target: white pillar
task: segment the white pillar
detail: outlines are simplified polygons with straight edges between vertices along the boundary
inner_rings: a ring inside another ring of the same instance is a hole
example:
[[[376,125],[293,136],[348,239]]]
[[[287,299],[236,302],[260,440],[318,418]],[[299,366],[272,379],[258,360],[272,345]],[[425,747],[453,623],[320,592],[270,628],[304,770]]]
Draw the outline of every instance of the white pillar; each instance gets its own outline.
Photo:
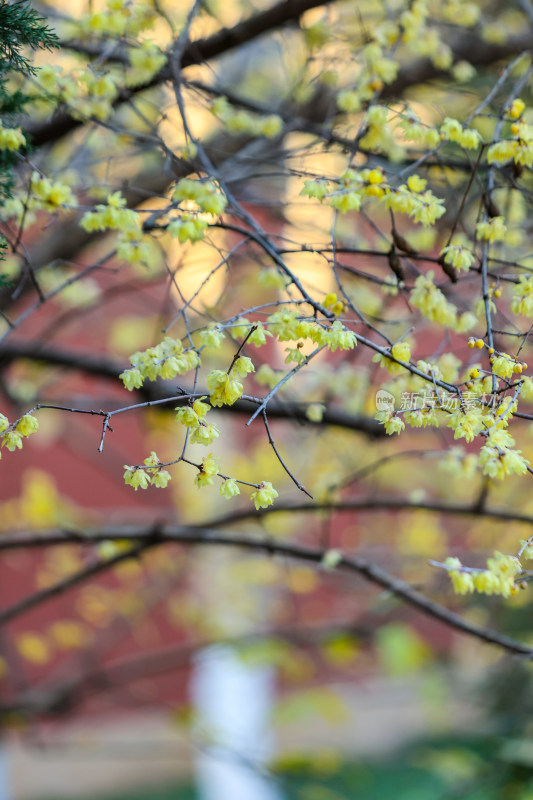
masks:
[[[1,739],[0,741],[0,800],[13,800],[11,792],[11,786],[6,749],[2,746]]]
[[[270,716],[275,692],[275,676],[272,668],[246,665],[231,647],[217,644],[200,651],[195,661],[192,683],[192,698],[199,718],[198,735],[200,750],[197,760],[197,781],[201,800],[281,800],[282,795],[274,781],[265,774],[262,768],[272,753],[273,742],[269,729]]]

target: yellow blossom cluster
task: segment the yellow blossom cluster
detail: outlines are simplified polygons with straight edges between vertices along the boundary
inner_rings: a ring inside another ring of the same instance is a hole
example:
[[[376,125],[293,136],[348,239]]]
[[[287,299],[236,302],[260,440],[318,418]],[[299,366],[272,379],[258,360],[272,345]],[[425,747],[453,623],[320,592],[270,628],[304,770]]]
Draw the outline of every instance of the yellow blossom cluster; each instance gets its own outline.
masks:
[[[39,208],[53,212],[62,207],[75,206],[77,202],[69,186],[58,181],[54,182],[34,171],[31,178],[31,190],[30,205],[34,210]]]
[[[533,316],[533,276],[529,277],[522,274],[519,278],[519,283],[514,286],[514,293],[511,302],[511,309],[512,313],[530,317]]]
[[[481,221],[477,224],[476,229],[477,236],[481,239],[492,243],[496,241],[504,241],[507,229],[505,224],[505,220],[503,216],[497,216],[489,219]]]
[[[14,423],[10,423],[7,417],[0,413],[0,426],[1,446],[6,448],[13,453],[17,449],[22,449],[23,438],[26,438],[37,431],[39,426],[37,419],[30,414],[26,414]]]
[[[272,314],[267,318],[266,323],[271,333],[275,335],[279,341],[294,341],[308,339],[319,347],[327,346],[330,351],[353,349],[357,344],[357,337],[355,333],[344,326],[340,320],[335,320],[328,326],[301,318],[298,313],[287,308],[283,309]],[[300,364],[306,357],[300,352],[302,346],[299,342],[295,348],[288,348],[289,354],[286,361],[295,361]],[[340,311],[341,304],[336,295],[332,293],[325,297],[326,307]]]
[[[421,313],[424,317],[433,322],[437,322],[460,333],[469,331],[477,322],[476,317],[470,312],[458,313],[456,307],[448,301],[440,289],[433,282],[434,272],[430,271],[424,275],[418,276],[410,296],[410,301]]]
[[[119,191],[110,194],[107,198],[107,203],[97,205],[95,211],[89,211],[84,214],[80,222],[81,227],[87,232],[102,231],[109,229],[113,230],[122,231],[136,230],[141,228],[139,214],[133,210],[126,208],[126,200]]]
[[[466,410],[461,408],[455,412],[450,414],[447,421],[447,426],[454,430],[454,439],[464,438],[468,442],[472,442],[477,435],[481,433],[485,428],[486,420],[481,406],[475,406]]]
[[[479,20],[480,10],[476,3],[459,0],[448,0],[435,6],[426,0],[415,0],[408,4],[401,3],[381,18],[373,19],[371,40],[357,48],[357,60],[359,71],[352,81],[353,88],[341,90],[337,96],[337,104],[340,110],[349,113],[359,111],[365,103],[372,100],[375,93],[396,79],[401,61],[398,57],[398,45],[405,45],[410,54],[428,58],[439,70],[457,71],[458,76],[466,73],[471,76],[473,69],[467,61],[454,63],[454,52],[441,36],[440,29],[433,24],[436,16],[443,24],[443,28],[451,22],[456,26],[471,27]],[[370,144],[370,140],[364,139],[363,147],[374,149],[380,133],[373,131],[374,144]],[[438,132],[428,138],[427,146],[433,149],[438,143]],[[325,26],[319,25],[317,35],[322,42],[325,33]],[[388,132],[383,132],[381,143],[387,149]],[[470,144],[468,133],[465,137],[466,147]]]
[[[391,349],[391,355],[397,361],[392,360],[388,355],[378,353],[373,356],[373,361],[378,363],[382,366],[386,367],[390,374],[397,374],[402,372],[406,369],[400,364],[396,362],[401,361],[409,363],[411,355],[411,350],[408,342],[402,341],[394,344]]]
[[[353,349],[357,344],[357,339],[356,334],[346,328],[339,320],[335,320],[332,324],[326,331],[326,336],[325,343],[329,350],[334,352],[338,349],[343,350]]]
[[[409,177],[406,183],[394,188],[389,185],[381,169],[377,168],[358,171],[351,168],[343,173],[337,183],[337,189],[331,191],[331,183],[323,179],[305,181],[301,194],[322,201],[326,198],[329,205],[344,213],[353,210],[359,210],[365,197],[383,198],[386,206],[395,211],[406,214],[415,221],[425,226],[430,226],[445,213],[444,203],[428,189],[426,180],[415,174]]]
[[[143,233],[140,215],[132,209],[126,208],[126,200],[119,191],[108,195],[106,204],[98,204],[93,211],[89,211],[84,214],[80,222],[81,227],[88,232],[111,230],[119,232],[119,238],[117,246],[117,257],[130,263],[138,263],[150,266],[153,261],[153,249],[150,237]]]
[[[273,487],[271,482],[263,481],[259,485],[256,491],[251,494],[251,499],[253,500],[256,510],[267,507],[273,504],[274,499],[278,497],[278,492]]]
[[[51,64],[47,64],[38,69],[37,78],[40,87],[46,94],[47,103],[58,104],[62,103],[68,106],[73,117],[82,119],[91,118],[102,121],[108,119],[113,111],[113,104],[118,95],[123,79],[121,72],[113,67],[97,70],[89,68],[75,70],[66,74],[61,66]]]
[[[127,86],[135,86],[147,82],[165,65],[167,58],[165,54],[153,43],[146,41],[129,50],[128,56],[130,67],[126,74],[125,82]]]
[[[215,439],[219,437],[219,431],[214,424],[208,424],[206,421],[206,416],[211,407],[208,404],[203,402],[206,398],[203,396],[195,400],[191,406],[186,406],[177,408],[176,419],[190,430],[190,436],[189,441],[193,444],[210,445]]]
[[[345,310],[345,306],[344,302],[339,299],[336,293],[332,292],[327,294],[322,303],[323,306],[337,315],[341,313]]]
[[[533,164],[533,126],[520,118],[526,105],[519,97],[513,101],[509,109],[509,115],[513,120],[510,131],[512,138],[500,140],[491,145],[487,152],[487,161],[492,164],[504,164],[512,160],[517,164],[531,168]]]
[[[184,213],[177,219],[172,220],[167,227],[167,231],[173,238],[177,238],[182,243],[189,241],[193,243],[204,239],[205,233],[208,227],[208,221],[200,216],[188,213]]]
[[[129,357],[132,367],[123,371],[119,376],[128,390],[142,387],[144,380],[155,381],[158,377],[166,380],[172,379],[177,375],[182,375],[200,364],[197,351],[191,348],[184,349],[182,341],[167,336],[161,343],[144,351],[137,351]]]
[[[373,88],[381,88],[382,85],[392,83],[395,79],[398,73],[399,65],[397,61],[387,57],[382,46],[376,41],[368,43],[362,50],[361,59],[364,64]],[[381,86],[375,81],[382,81]]]
[[[195,478],[195,483],[198,489],[207,486],[212,485],[213,483],[214,476],[218,475],[219,471],[219,465],[217,459],[210,452],[202,461],[199,471]]]
[[[435,196],[430,190],[425,190],[426,181],[417,175],[411,175],[406,183],[391,191],[385,197],[385,205],[394,211],[409,215],[414,221],[426,226],[430,226],[445,213],[445,207],[443,201]]]
[[[380,410],[375,414],[375,418],[384,425],[385,430],[387,434],[392,435],[395,433],[400,434],[405,428],[405,423],[401,417],[397,415],[391,410]]]
[[[83,16],[80,21],[80,34],[87,36],[103,36],[113,38],[128,35],[134,36],[147,29],[153,25],[154,17],[154,10],[150,3],[141,0],[108,0],[105,10],[89,13]]]
[[[159,488],[165,488],[171,479],[170,473],[164,469],[156,453],[152,450],[151,453],[144,461],[145,468],[133,466],[124,465],[125,472],[124,477],[125,484],[133,487],[136,492],[138,488],[147,489],[150,485]]]
[[[75,116],[80,116],[84,118],[92,118],[102,121],[108,119],[113,110],[113,103],[119,93],[118,82],[118,76],[110,72],[98,73],[88,69],[79,73],[75,88],[66,99]]]
[[[173,200],[178,203],[185,201],[192,201],[204,212],[214,216],[218,216],[224,212],[227,204],[227,200],[212,180],[196,180],[188,178],[183,178],[178,183],[173,193]]]
[[[237,326],[230,327],[230,331],[233,336],[237,338],[246,338],[246,342],[254,345],[257,349],[266,343],[268,338],[272,338],[273,334],[263,326],[262,322],[256,321],[251,323],[243,317],[239,321],[239,325]]]
[[[211,452],[202,461],[199,467],[199,471],[195,478],[195,483],[198,488],[208,486],[213,484],[215,476],[219,475],[223,480],[220,487],[220,495],[227,499],[234,497],[240,494],[238,483],[235,479],[220,475],[218,461]],[[257,485],[256,491],[251,493],[250,498],[254,503],[256,510],[270,506],[278,496],[278,492],[274,488],[271,482],[263,481]]]
[[[224,96],[220,96],[214,102],[211,107],[212,113],[220,119],[224,124],[228,131],[237,135],[245,135],[255,137],[264,136],[268,138],[274,138],[282,132],[283,128],[283,121],[281,117],[276,114],[261,116],[257,114],[249,112],[243,109],[237,110],[232,106]]]
[[[317,336],[323,337],[324,333],[322,328],[316,326],[316,333],[314,335],[315,327],[305,319],[301,319],[296,311],[291,310],[287,308],[282,309],[268,316],[267,321],[268,329],[281,341],[295,340],[306,337]]]
[[[448,557],[444,563],[448,571],[455,592],[459,594],[469,594],[475,591],[490,595],[498,594],[506,598],[517,592],[516,577],[522,570],[521,563],[517,557],[503,554],[495,550],[494,557],[487,559],[487,570],[465,568],[457,557]]]
[[[403,157],[404,152],[388,122],[388,117],[389,113],[386,107],[379,105],[371,105],[368,109],[365,116],[366,131],[360,142],[360,147],[369,150],[378,151],[388,156],[393,161],[398,161]]]
[[[240,398],[243,392],[243,385],[239,378],[244,378],[248,374],[254,372],[255,368],[250,358],[243,356],[239,356],[234,362],[229,372],[225,372],[222,370],[212,370],[207,377],[207,387],[210,392],[210,402],[212,406],[232,405]]]
[[[493,425],[487,436],[487,443],[480,449],[479,462],[484,475],[501,480],[511,474],[522,475],[528,471],[529,461],[521,455],[521,451],[512,449],[516,441],[508,432]]]
[[[17,150],[26,145],[26,139],[20,128],[5,127],[0,121],[0,150],[5,150],[12,151]]]
[[[464,2],[464,0],[447,0],[442,6],[441,12],[444,18],[456,26],[467,27],[472,27],[478,22],[481,12],[480,6],[473,2]]]
[[[439,427],[440,423],[440,420],[436,409],[429,407],[420,408],[405,412],[404,417],[406,423],[415,428]]]
[[[472,128],[465,128],[457,119],[446,117],[440,128],[440,132],[441,136],[444,140],[454,142],[466,149],[476,149],[482,142],[481,136],[478,131]]]
[[[444,262],[450,265],[459,271],[468,271],[475,261],[475,256],[471,249],[463,243],[456,243],[452,242],[441,250],[440,255],[444,258]]]
[[[409,46],[410,51],[429,58],[438,69],[449,69],[453,61],[453,56],[450,48],[441,38],[437,29],[427,26],[428,17],[434,13],[430,8],[427,0],[416,0],[405,10],[399,16],[402,32],[402,41]]]
[[[498,353],[490,356],[489,362],[490,361],[492,372],[505,380],[511,380],[514,374],[521,374],[523,367],[522,362],[517,361],[506,353]]]
[[[220,325],[213,322],[214,323],[209,323],[207,327],[200,331],[199,336],[202,346],[211,349],[219,349],[225,339],[225,335]]]
[[[432,149],[439,145],[441,138],[438,129],[421,123],[417,115],[411,109],[407,114],[403,115],[399,123],[399,128],[404,139],[408,141],[412,141],[428,149]]]

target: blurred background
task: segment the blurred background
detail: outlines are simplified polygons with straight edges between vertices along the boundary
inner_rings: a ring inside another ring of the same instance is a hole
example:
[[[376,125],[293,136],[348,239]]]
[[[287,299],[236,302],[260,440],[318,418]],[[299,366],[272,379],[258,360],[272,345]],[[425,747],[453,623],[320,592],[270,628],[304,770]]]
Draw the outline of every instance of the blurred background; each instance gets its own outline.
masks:
[[[232,548],[159,544],[129,558],[128,526],[205,525],[229,513],[228,501],[212,490],[195,488],[185,464],[178,464],[167,490],[134,491],[123,482],[124,465],[139,464],[152,449],[166,462],[178,457],[184,442],[172,405],[133,410],[115,418],[101,451],[102,417],[45,409],[39,412],[39,432],[14,453],[2,453],[0,488],[0,610],[17,609],[0,627],[0,800],[353,800],[533,799],[532,692],[530,663],[424,616],[364,578],[289,558]],[[20,185],[26,188],[33,166],[71,186],[79,208],[54,213],[5,211],[3,227],[12,242],[19,232],[28,260],[12,252],[1,266],[0,409],[12,420],[39,402],[83,409],[111,409],[175,394],[175,381],[159,381],[129,395],[118,379],[131,354],[159,342],[168,324],[172,336],[286,297],[266,254],[229,227],[210,227],[208,241],[181,242],[156,229],[138,261],[127,264],[113,253],[113,233],[89,234],[78,225],[80,213],[119,189],[130,207],[147,213],[167,206],[166,189],[192,168],[172,86],[156,83],[113,107],[99,124],[95,108],[74,113],[75,126],[65,130],[66,76],[84,68],[89,57],[121,68],[121,46],[137,38],[165,49],[183,26],[190,7],[184,2],[33,3],[71,48],[35,54],[36,65],[53,67],[60,104],[41,97],[28,124],[36,147],[20,170]],[[318,298],[337,290],[330,252],[335,249],[347,294],[371,323],[411,342],[417,358],[434,358],[455,377],[474,364],[475,353],[465,356],[467,338],[416,319],[389,258],[390,213],[377,203],[367,214],[342,214],[300,195],[304,178],[337,175],[346,168],[362,119],[362,109],[338,109],[335,95],[356,85],[366,46],[389,19],[424,5],[427,28],[447,40],[453,63],[443,68],[443,48],[400,43],[394,51],[401,68],[396,84],[377,87],[399,126],[414,112],[426,127],[467,115],[491,90],[508,60],[531,46],[530,5],[490,2],[425,4],[332,2],[324,6],[286,4],[270,22],[259,15],[273,3],[208,0],[191,26],[190,41],[210,41],[253,17],[268,25],[205,60],[185,51],[183,95],[192,129],[243,208],[273,237],[303,284]],[[360,346],[354,351],[320,354],[280,396],[281,416],[270,421],[273,437],[315,502],[404,497],[406,507],[267,514],[234,522],[226,532],[361,554],[479,624],[532,643],[530,592],[502,597],[453,597],[447,577],[427,563],[454,554],[478,564],[495,549],[515,553],[531,523],[484,518],[481,501],[531,514],[533,503],[526,480],[490,487],[464,460],[472,449],[450,451],[451,432],[426,429],[387,438],[374,419],[376,390],[402,391]],[[273,482],[282,503],[305,500],[273,454],[261,421],[245,429],[251,405],[209,412],[225,433],[212,447],[230,473]],[[429,252],[433,262],[403,260],[407,285],[435,263],[472,170],[452,149],[426,168],[450,208],[439,229],[404,225],[414,252]],[[513,239],[501,245],[501,274],[530,265],[530,170],[520,187],[498,186],[497,199],[514,219]],[[212,110],[213,99],[222,96],[282,118],[282,133],[264,138],[226,127]],[[262,396],[286,367],[286,343],[274,340],[253,355],[257,371],[249,394]],[[387,154],[358,154],[356,163],[382,168],[392,177],[420,154],[396,132],[398,140]],[[39,534],[125,527],[124,540],[40,546]],[[461,312],[474,310],[479,297],[479,273],[456,283],[438,273],[441,288]],[[147,18],[146,29],[106,40],[107,15],[127,13]],[[452,516],[423,508],[425,500],[471,504],[479,499],[479,516]],[[206,370],[231,362],[239,342],[236,335],[201,357]],[[26,268],[31,263],[48,291],[73,276],[72,284],[40,304]],[[503,304],[513,291],[505,282],[495,322],[518,331]],[[465,229],[474,226],[482,184],[464,206]],[[530,423],[523,421],[522,452],[533,456]],[[317,419],[293,412],[298,401],[318,406]],[[493,101],[500,108],[511,88],[504,85]],[[320,426],[322,404],[337,417]],[[42,591],[42,600],[24,608],[18,604]],[[42,93],[38,75],[23,86]],[[193,444],[190,457],[197,461],[206,451]],[[482,312],[478,312],[476,335],[484,335]]]

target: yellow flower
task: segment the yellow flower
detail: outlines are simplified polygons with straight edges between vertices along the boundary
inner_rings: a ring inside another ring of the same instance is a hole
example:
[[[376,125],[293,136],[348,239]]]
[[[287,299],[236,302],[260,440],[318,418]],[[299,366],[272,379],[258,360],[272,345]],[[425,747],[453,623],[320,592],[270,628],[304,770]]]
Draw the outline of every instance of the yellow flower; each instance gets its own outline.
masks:
[[[210,445],[214,440],[220,436],[219,431],[214,424],[207,424],[201,420],[200,423],[193,429],[190,437],[190,441],[192,444],[197,443],[206,446]]]
[[[506,447],[492,447],[487,444],[481,448],[479,458],[479,464],[482,468],[483,474],[503,481],[506,476],[514,474],[521,475],[526,474],[529,463],[521,454],[521,451],[517,451]]]
[[[487,159],[489,164],[503,164],[514,158],[517,152],[517,148],[518,142],[514,140],[504,140],[497,142],[490,146],[487,152]]]
[[[120,373],[119,377],[123,382],[125,387],[130,391],[136,388],[141,388],[143,384],[143,378],[140,371],[135,368],[131,369],[128,369]]]
[[[206,395],[196,399],[193,404],[192,408],[199,418],[204,418],[210,409],[210,405],[202,401],[206,399]]]
[[[2,446],[6,446],[9,451],[13,452],[17,449],[22,449],[22,438],[21,434],[13,430],[7,432],[2,438]]]
[[[424,191],[427,185],[427,181],[416,174],[411,175],[407,181],[407,185],[410,191],[416,193]]]
[[[501,586],[499,577],[496,574],[489,570],[484,570],[475,574],[474,578],[475,588],[478,592],[490,595],[495,594],[499,594]]]
[[[213,476],[218,475],[219,467],[217,460],[213,456],[211,452],[203,459],[200,471],[195,479],[196,486],[199,488],[213,484]]]
[[[200,340],[205,347],[216,349],[220,347],[225,337],[224,333],[216,323],[210,323],[207,328],[200,332]]]
[[[476,227],[477,236],[480,238],[490,242],[503,241],[507,230],[505,224],[504,217],[500,216],[493,217],[489,220],[479,222]]]
[[[132,486],[136,492],[138,488],[147,489],[150,483],[150,478],[148,474],[145,470],[125,465],[124,466],[125,471],[124,476],[124,480],[126,484]]]
[[[388,356],[378,353],[373,356],[373,361],[387,368],[388,372],[391,374],[398,374],[404,371],[406,369],[402,365],[397,363]],[[410,346],[407,342],[398,342],[391,347],[391,355],[400,361],[409,363],[411,355]]]
[[[412,427],[421,427],[425,428],[429,426],[439,427],[439,418],[435,409],[429,408],[421,408],[406,412],[404,416],[405,421]]]
[[[223,481],[220,487],[220,492],[221,496],[228,499],[235,496],[240,494],[240,490],[238,485],[235,480],[230,478]]]
[[[298,321],[298,316],[296,312],[285,309],[274,313],[267,318],[267,322],[271,331],[277,336],[280,341],[284,341],[295,340],[300,338],[297,331]]]
[[[19,420],[16,426],[16,431],[22,435],[22,436],[27,437],[38,430],[39,426],[37,419],[29,414],[26,414]]]
[[[511,118],[516,120],[521,116],[525,108],[525,102],[520,98],[515,98],[508,109],[508,113]]]
[[[176,417],[177,420],[186,427],[193,428],[197,427],[199,423],[199,419],[197,414],[195,410],[189,406],[185,406],[176,409],[177,412]]]
[[[158,488],[166,488],[167,484],[171,480],[171,476],[168,471],[160,469],[154,476],[151,481],[152,485]]]
[[[26,145],[26,140],[20,128],[5,128],[0,122],[0,150],[5,150],[14,151]]]
[[[189,241],[194,243],[203,239],[205,235],[205,232],[208,227],[208,222],[204,219],[185,214],[178,219],[171,221],[167,227],[167,231],[173,238],[177,238],[182,243]]]
[[[232,378],[226,373],[220,370],[214,370],[207,376],[207,387],[210,392],[210,402],[212,406],[232,405],[240,398],[243,392],[243,385],[239,380]]]
[[[326,341],[329,349],[334,352],[338,349],[342,350],[353,349],[357,344],[357,339],[355,333],[345,328],[339,320],[335,320],[327,332],[327,337]]]
[[[522,274],[519,278],[519,283],[515,285],[514,293],[511,302],[511,311],[515,314],[520,314],[526,316],[533,316],[533,277],[528,277]]]
[[[271,482],[264,481],[259,484],[258,490],[251,494],[251,499],[253,500],[256,510],[267,507],[273,504],[274,499],[278,497],[278,492],[273,487]]]
[[[502,355],[491,357],[491,367],[494,374],[505,379],[511,379],[513,375],[515,362],[510,357],[505,354],[500,354]]]
[[[447,246],[441,251],[440,255],[444,255],[444,261],[447,263],[452,265],[455,269],[467,271],[475,261],[475,257],[472,251],[461,245],[456,245],[452,244]]]
[[[411,355],[410,345],[404,341],[402,342],[398,342],[393,345],[391,350],[392,356],[398,360],[403,361],[408,363],[410,359]]]
[[[349,113],[352,112],[356,112],[360,110],[362,105],[362,98],[356,91],[350,90],[344,90],[339,92],[336,99],[339,110]]]
[[[261,322],[256,322],[252,324],[255,329],[250,335],[247,340],[251,344],[253,344],[257,347],[259,347],[266,343],[267,337],[272,337],[272,333],[264,328]]]
[[[477,130],[471,129],[465,129],[457,120],[447,117],[441,126],[440,130],[442,138],[446,140],[455,142],[466,149],[475,149],[481,142],[481,137]]]
[[[388,435],[399,434],[405,429],[405,423],[401,417],[393,415],[392,412],[384,411],[376,413],[376,419],[384,424],[385,430]]]
[[[429,271],[426,275],[419,275],[415,281],[415,284],[410,297],[412,304],[419,309],[423,316],[434,322],[438,322],[446,327],[455,328],[458,322],[456,309],[446,298],[440,290],[433,284],[433,271]]]
[[[475,588],[474,579],[471,573],[469,573],[457,570],[451,570],[449,574],[454,590],[458,594],[466,594],[473,593]]]
[[[484,428],[484,421],[481,409],[469,409],[466,413],[460,410],[448,416],[447,426],[454,429],[454,439],[463,438],[470,443]]]
[[[245,356],[241,356],[237,358],[233,366],[232,371],[240,378],[244,378],[247,374],[255,372],[255,368],[250,358]]]

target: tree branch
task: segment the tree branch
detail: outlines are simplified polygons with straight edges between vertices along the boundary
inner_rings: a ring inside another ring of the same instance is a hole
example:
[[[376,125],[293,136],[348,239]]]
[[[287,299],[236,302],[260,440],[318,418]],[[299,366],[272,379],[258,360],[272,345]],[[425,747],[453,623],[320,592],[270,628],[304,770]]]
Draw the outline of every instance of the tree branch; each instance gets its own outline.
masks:
[[[223,534],[217,531],[167,528],[163,526],[147,530],[122,528],[119,535],[109,535],[112,531],[101,531],[86,538],[92,542],[115,538],[127,538],[140,542],[132,550],[82,570],[53,586],[34,594],[0,613],[0,624],[5,624],[47,600],[60,594],[127,558],[138,557],[144,551],[158,544],[169,541],[198,546],[220,546],[243,549],[253,552],[265,552],[270,555],[278,555],[320,565],[324,563],[327,550],[303,545],[277,541],[270,538],[251,539],[249,535]],[[356,574],[390,592],[422,613],[456,630],[515,654],[533,658],[533,648],[512,638],[486,627],[470,622],[427,597],[406,582],[392,575],[377,565],[361,557],[341,555],[334,569]],[[332,507],[324,504],[310,507],[295,506],[275,509],[279,511],[314,511]],[[449,506],[456,513],[466,513],[464,508]],[[336,510],[345,510],[350,506],[346,503],[337,505]],[[248,512],[239,518],[262,516]],[[220,524],[227,524],[230,517],[221,519]],[[379,504],[382,509],[385,503],[380,498]],[[474,514],[474,509],[470,508],[467,513]],[[81,540],[83,536],[77,535],[77,542]],[[47,534],[37,534],[36,538]]]
[[[77,353],[60,348],[52,347],[35,342],[17,342],[11,343],[4,341],[0,346],[0,370],[15,361],[25,359],[78,371],[107,380],[119,381],[119,375],[126,366],[105,356],[86,353]],[[386,434],[384,427],[374,419],[360,415],[351,414],[340,409],[326,409],[320,423],[312,423],[306,416],[307,405],[294,402],[269,403],[269,417],[279,419],[295,420],[318,427],[335,426],[361,432],[373,438],[383,438]],[[135,391],[147,401],[161,400],[168,396],[168,389],[160,382],[145,384]],[[249,400],[241,399],[231,406],[224,406],[217,409],[225,413],[247,415],[252,414],[258,405]]]

